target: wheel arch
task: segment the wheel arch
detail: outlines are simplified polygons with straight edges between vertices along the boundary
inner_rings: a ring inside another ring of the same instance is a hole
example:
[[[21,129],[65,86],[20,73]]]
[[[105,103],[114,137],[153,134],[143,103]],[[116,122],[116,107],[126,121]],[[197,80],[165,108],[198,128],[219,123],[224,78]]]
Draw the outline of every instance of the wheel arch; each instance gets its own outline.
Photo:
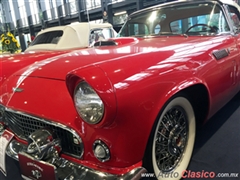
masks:
[[[161,114],[170,101],[174,99],[175,97],[182,96],[188,99],[191,104],[193,108],[196,120],[196,128],[201,126],[204,122],[208,115],[209,111],[209,106],[210,102],[209,93],[207,88],[204,84],[200,83],[196,84],[195,84],[182,89],[172,94],[164,104],[159,111],[159,112],[153,124],[152,129],[148,138],[147,146],[146,146],[143,159],[143,164],[149,163],[149,159],[146,159],[146,153],[148,153],[150,144],[151,143],[150,140],[154,133],[153,129],[157,123],[159,118],[160,118]]]
[[[175,95],[181,94],[185,94],[189,100],[193,107],[196,119],[196,127],[198,127],[202,125],[206,119],[208,115],[210,107],[210,102],[209,93],[205,85],[201,84],[196,84],[181,90]]]

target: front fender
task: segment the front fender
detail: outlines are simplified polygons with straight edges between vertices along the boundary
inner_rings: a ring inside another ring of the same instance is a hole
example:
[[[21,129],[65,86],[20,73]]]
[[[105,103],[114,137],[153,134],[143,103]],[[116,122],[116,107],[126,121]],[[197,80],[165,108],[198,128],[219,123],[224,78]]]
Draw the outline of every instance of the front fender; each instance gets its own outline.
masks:
[[[104,72],[99,68],[95,66],[90,66],[92,67],[82,68],[78,69],[71,72],[66,76],[66,84],[68,88],[70,94],[73,99],[74,97],[74,91],[76,87],[80,81],[86,81],[97,93],[102,100],[104,104],[104,108],[105,110],[103,119],[99,124],[93,125],[95,129],[96,128],[102,128],[105,126],[111,126],[114,121],[116,115],[117,109],[117,102],[115,94],[115,91],[110,81]]]

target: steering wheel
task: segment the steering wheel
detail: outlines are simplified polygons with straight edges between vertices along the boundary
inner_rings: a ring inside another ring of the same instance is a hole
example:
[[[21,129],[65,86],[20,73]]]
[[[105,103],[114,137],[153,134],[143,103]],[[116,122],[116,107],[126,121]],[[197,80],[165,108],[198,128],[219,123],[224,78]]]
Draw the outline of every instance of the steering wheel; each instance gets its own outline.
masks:
[[[202,26],[210,28],[211,32],[217,32],[217,29],[213,28],[213,27],[206,24],[196,24],[190,27],[186,30],[185,34],[189,33],[189,31],[193,28],[198,26]]]

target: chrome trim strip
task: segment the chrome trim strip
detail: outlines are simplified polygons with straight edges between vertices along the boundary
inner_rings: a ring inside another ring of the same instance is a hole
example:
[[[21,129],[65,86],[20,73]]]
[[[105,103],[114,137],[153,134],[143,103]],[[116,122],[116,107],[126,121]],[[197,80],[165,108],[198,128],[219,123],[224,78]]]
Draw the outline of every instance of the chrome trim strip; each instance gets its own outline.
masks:
[[[21,88],[13,87],[12,90],[14,92],[22,92],[24,90]]]
[[[5,112],[6,111],[14,113],[25,116],[31,118],[35,119],[41,122],[54,126],[59,127],[71,133],[79,140],[82,151],[80,156],[77,156],[73,154],[68,154],[72,156],[73,156],[77,158],[82,158],[84,151],[84,147],[83,142],[80,136],[79,136],[75,130],[65,125],[55,122],[54,122],[50,120],[46,120],[42,118],[36,117],[37,116],[27,114],[20,111],[16,111],[12,109],[8,108],[5,108]],[[21,137],[20,137],[21,139],[25,140],[27,139],[25,139]],[[67,154],[69,153],[65,153]]]

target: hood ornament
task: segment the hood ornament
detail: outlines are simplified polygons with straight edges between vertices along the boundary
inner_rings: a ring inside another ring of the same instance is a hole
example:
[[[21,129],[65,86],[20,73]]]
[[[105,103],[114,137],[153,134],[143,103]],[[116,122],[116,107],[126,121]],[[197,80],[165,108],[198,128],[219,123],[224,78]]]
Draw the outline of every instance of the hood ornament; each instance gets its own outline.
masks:
[[[12,88],[13,92],[21,92],[25,89],[14,87]]]

